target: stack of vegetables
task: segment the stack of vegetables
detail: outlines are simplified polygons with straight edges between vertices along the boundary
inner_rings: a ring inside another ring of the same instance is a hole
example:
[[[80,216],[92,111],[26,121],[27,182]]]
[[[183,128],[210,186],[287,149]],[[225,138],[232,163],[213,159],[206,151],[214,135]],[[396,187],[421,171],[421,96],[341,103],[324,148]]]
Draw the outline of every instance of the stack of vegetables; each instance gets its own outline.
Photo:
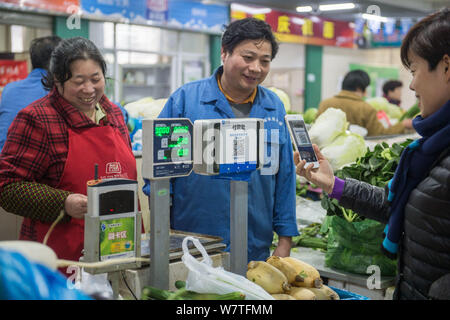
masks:
[[[382,276],[391,276],[396,274],[396,261],[389,259],[381,253],[382,233],[384,229],[384,225],[376,221],[364,218],[357,213],[339,206],[338,200],[329,198],[325,193],[321,201],[322,206],[327,212],[327,217],[320,231],[328,233],[327,250],[324,263],[328,266],[355,273],[366,274],[367,267],[371,265],[379,265]],[[402,143],[394,143],[391,147],[385,142],[376,145],[372,151],[368,150],[366,154],[351,165],[338,170],[335,175],[341,178],[351,178],[366,182],[383,188],[393,176],[402,152],[413,140],[409,139]]]
[[[372,98],[366,99],[366,102],[372,106],[372,107],[378,111],[384,111],[388,117],[392,125],[398,122],[402,116],[403,116],[404,112],[401,108],[396,105],[389,102],[386,98],[382,97],[374,97],[376,98]]]
[[[268,89],[272,91],[279,97],[283,104],[285,108],[285,110],[288,114],[291,110],[291,104],[290,99],[287,93],[284,91],[278,88],[274,87],[269,87]]]
[[[224,294],[208,293],[199,293],[187,290],[186,287],[186,283],[179,280],[175,282],[176,291],[165,290],[159,289],[155,287],[149,286],[145,286],[142,291],[141,300],[245,300],[245,295],[239,291]]]
[[[329,108],[317,118],[309,131],[309,134],[312,142],[318,145],[322,153],[329,161],[334,171],[336,171],[344,166],[354,162],[360,157],[364,156],[366,149],[366,145],[363,137],[358,134],[346,131],[348,126],[346,115],[342,110],[334,108]]]
[[[317,269],[310,265],[302,261],[292,257],[283,257],[271,256],[265,261],[250,261],[248,265],[248,270],[246,275],[248,279],[259,285],[277,300],[340,300],[339,295],[333,290],[324,284]]]

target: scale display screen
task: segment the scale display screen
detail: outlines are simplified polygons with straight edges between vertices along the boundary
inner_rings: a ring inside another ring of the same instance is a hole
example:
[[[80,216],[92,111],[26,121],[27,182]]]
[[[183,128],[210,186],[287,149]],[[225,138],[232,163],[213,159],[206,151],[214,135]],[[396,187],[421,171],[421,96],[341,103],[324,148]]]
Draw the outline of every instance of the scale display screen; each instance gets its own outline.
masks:
[[[112,191],[105,193],[100,194],[99,199],[99,216],[107,215],[134,212],[134,199],[135,193],[131,190],[118,190],[116,191]]]
[[[155,162],[157,163],[190,161],[192,156],[190,151],[192,143],[192,136],[190,128],[188,125],[184,125],[180,123],[171,123],[173,124],[155,122],[154,129],[154,140]]]
[[[162,179],[168,177],[188,176],[192,170],[193,164],[193,126],[190,120],[186,118],[160,118],[156,119],[143,119],[143,152],[142,152],[143,166],[142,173],[144,178],[153,179]]]

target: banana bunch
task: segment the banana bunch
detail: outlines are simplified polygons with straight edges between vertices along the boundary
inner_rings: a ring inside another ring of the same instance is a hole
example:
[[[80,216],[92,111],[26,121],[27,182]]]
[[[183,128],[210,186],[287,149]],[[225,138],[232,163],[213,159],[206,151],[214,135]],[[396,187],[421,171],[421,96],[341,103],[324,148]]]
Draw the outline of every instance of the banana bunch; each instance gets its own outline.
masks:
[[[251,261],[248,265],[247,278],[259,285],[272,295],[276,300],[339,300],[339,295],[326,285],[324,285],[319,273],[314,267],[300,260],[290,257],[283,258],[275,256],[271,256],[265,261]]]

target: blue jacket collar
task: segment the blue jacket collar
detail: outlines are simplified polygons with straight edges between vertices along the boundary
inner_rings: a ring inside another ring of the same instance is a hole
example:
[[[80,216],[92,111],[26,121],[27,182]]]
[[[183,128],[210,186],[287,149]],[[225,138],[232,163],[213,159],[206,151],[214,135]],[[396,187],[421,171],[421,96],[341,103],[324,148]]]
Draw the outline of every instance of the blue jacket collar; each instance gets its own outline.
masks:
[[[212,76],[207,79],[208,84],[203,92],[201,97],[201,101],[208,104],[214,102],[217,107],[221,109],[226,113],[229,114],[229,113],[233,114],[233,113],[225,96],[220,90],[217,83],[217,75],[223,72],[223,66],[219,66],[214,72]],[[258,87],[257,93],[254,101],[253,106],[260,106],[268,110],[274,110],[277,108],[273,105],[260,105],[260,103],[263,99],[264,92],[259,85]]]
[[[47,75],[47,70],[40,68],[36,68],[34,69],[30,72],[29,77],[37,77],[42,78],[42,77]]]

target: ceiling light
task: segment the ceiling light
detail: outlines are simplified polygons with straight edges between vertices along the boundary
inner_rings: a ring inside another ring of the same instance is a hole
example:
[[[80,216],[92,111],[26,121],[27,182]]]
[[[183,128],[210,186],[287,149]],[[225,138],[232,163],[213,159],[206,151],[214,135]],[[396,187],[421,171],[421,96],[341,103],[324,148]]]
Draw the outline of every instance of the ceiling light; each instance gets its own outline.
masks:
[[[342,3],[338,4],[333,4],[319,5],[319,10],[321,11],[325,11],[342,10],[353,9],[356,7],[354,3]]]
[[[299,12],[311,12],[313,10],[312,6],[298,6],[300,7],[296,7],[296,11]]]
[[[364,13],[363,15],[362,13],[362,18],[363,18],[367,20],[378,21],[383,22],[387,22],[388,20],[388,18],[376,15],[375,15]]]

